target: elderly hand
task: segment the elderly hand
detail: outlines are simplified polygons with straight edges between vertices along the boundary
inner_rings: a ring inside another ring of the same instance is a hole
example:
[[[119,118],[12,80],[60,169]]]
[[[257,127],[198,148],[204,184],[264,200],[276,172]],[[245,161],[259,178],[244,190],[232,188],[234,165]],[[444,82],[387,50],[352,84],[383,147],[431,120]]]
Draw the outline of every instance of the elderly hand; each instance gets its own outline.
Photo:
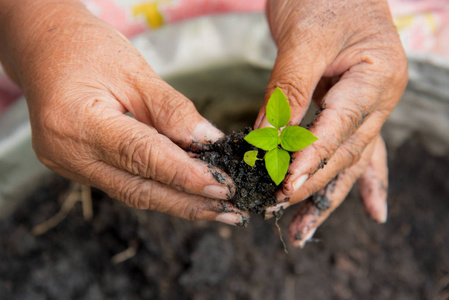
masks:
[[[276,87],[281,88],[289,99],[292,110],[291,125],[299,125],[313,99],[321,109],[308,129],[319,138],[313,145],[293,154],[294,160],[290,167],[288,175],[278,196],[279,206],[267,209],[268,214],[301,201],[318,192],[310,203],[301,207],[290,228],[290,238],[295,246],[303,246],[305,241],[310,238],[317,227],[344,199],[355,181],[360,177],[361,191],[368,213],[380,222],[386,221],[386,197],[387,175],[385,148],[379,134],[381,127],[401,97],[408,79],[406,58],[390,13],[387,1],[383,0],[366,1],[362,0],[289,0],[283,1],[269,0],[267,4],[267,17],[273,37],[278,47],[278,54],[267,90],[266,102]],[[268,126],[263,105],[255,125],[256,128]]]
[[[0,0],[0,58],[10,76],[21,86],[28,102],[32,132],[33,146],[39,159],[46,165],[65,177],[99,188],[119,200],[133,207],[169,213],[187,219],[217,220],[234,225],[242,224],[245,216],[227,201],[233,192],[233,183],[226,174],[221,174],[224,180],[218,183],[213,174],[221,172],[196,159],[191,158],[186,151],[194,145],[198,147],[222,137],[222,133],[197,113],[193,104],[158,77],[131,43],[113,28],[91,15],[79,1],[70,0],[22,1],[12,1]],[[127,111],[131,113],[136,119],[126,115]]]

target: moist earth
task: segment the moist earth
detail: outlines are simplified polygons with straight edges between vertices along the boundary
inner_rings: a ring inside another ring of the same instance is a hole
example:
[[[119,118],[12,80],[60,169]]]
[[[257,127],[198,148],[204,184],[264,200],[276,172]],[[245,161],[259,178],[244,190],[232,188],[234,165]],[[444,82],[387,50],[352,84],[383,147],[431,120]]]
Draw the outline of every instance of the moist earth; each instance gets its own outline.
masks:
[[[81,207],[78,203],[65,220],[43,235],[32,235],[32,228],[58,213],[68,182],[57,176],[29,196],[11,216],[0,221],[0,299],[81,299],[85,300],[94,299],[281,299],[372,299],[443,300],[449,297],[449,164],[447,160],[433,157],[419,144],[409,141],[397,150],[389,152],[390,178],[389,201],[389,221],[383,225],[376,224],[367,217],[356,191],[352,192],[345,201],[316,232],[314,241],[301,250],[288,246],[289,254],[285,253],[273,220],[265,221],[255,215],[247,228],[237,228],[214,222],[199,221],[191,222],[161,213],[131,209],[97,191],[93,193],[94,218],[90,222],[84,220]],[[131,246],[135,247],[136,253],[123,262],[115,263],[111,259]],[[278,222],[284,233],[296,208],[291,206]]]
[[[265,208],[276,204],[276,200],[275,193],[278,188],[267,173],[263,159],[257,160],[255,166],[252,167],[245,163],[243,159],[245,153],[250,150],[258,150],[256,148],[245,141],[244,137],[250,132],[251,128],[246,128],[244,131],[231,133],[208,147],[208,150],[200,154],[200,159],[222,170],[231,177],[235,185],[235,195],[229,200],[239,209],[261,214],[263,214]],[[217,180],[222,182],[222,178],[217,173],[213,174]],[[263,158],[264,150],[259,150],[258,158]]]

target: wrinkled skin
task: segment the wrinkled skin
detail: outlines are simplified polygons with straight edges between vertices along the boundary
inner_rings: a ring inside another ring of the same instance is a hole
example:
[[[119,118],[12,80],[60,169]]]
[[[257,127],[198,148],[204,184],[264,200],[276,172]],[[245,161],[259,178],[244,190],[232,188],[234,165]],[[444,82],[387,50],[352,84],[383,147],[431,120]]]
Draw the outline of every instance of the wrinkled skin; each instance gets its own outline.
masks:
[[[234,225],[243,224],[246,216],[226,201],[234,192],[233,182],[223,173],[224,182],[217,182],[208,166],[186,154],[190,147],[210,143],[221,137],[222,133],[199,115],[192,103],[158,77],[136,49],[117,31],[93,16],[76,0],[55,1],[0,0],[0,59],[10,77],[20,85],[27,99],[32,129],[33,146],[38,157],[43,163],[65,177],[99,188],[115,198],[133,207],[160,211],[191,220],[215,220]],[[379,136],[381,126],[398,101],[407,81],[406,60],[385,1],[268,1],[267,16],[274,39],[280,49],[267,91],[268,96],[278,86],[288,95],[293,111],[291,124],[300,123],[312,99],[325,108],[310,129],[320,138],[314,145],[294,154],[295,160],[290,169],[291,175],[285,181],[278,200],[285,206],[301,201],[323,188],[340,173],[330,200],[332,206],[309,226],[296,217],[290,228],[291,236],[308,236],[343,199],[358,177],[364,187],[375,187],[363,195],[368,213],[381,222],[386,218],[386,175],[384,147]],[[255,127],[267,126],[263,106]],[[309,179],[300,187],[296,182],[305,176]],[[318,169],[325,158],[328,163],[324,169]],[[298,246],[307,239],[291,240]],[[129,111],[136,119],[127,116]]]
[[[11,1],[1,0],[0,7],[2,14],[1,44],[0,57],[10,77],[21,86],[28,103],[32,132],[33,147],[40,161],[61,175],[76,181],[99,188],[115,198],[133,207],[160,211],[191,220],[216,220],[235,225],[242,224],[246,216],[226,201],[233,192],[233,183],[225,174],[223,183],[217,182],[206,164],[189,156],[186,151],[194,143],[200,146],[220,138],[222,133],[199,115],[193,104],[158,77],[131,43],[113,28],[93,16],[77,1]],[[126,116],[125,112],[130,112],[136,119]]]
[[[296,246],[302,246],[324,220],[344,199],[355,181],[359,178],[361,193],[368,214],[379,222],[385,222],[387,217],[386,192],[388,183],[385,146],[379,134],[384,122],[398,102],[405,88],[408,79],[406,58],[391,17],[387,1],[376,0],[372,1],[359,0],[331,1],[324,0],[280,1],[272,0],[267,3],[267,16],[273,37],[279,49],[277,58],[267,90],[266,102],[269,96],[276,87],[280,87],[286,93],[292,108],[291,126],[300,124],[311,102],[315,101],[321,109],[309,129],[319,138],[314,144],[293,154],[294,161],[289,168],[289,173],[278,196],[280,204],[276,207],[268,209],[267,218],[274,211],[302,201],[317,192],[326,195],[331,207],[317,213],[316,209],[307,209],[307,205],[302,206],[290,225],[290,240]],[[265,107],[261,108],[255,128],[268,126],[265,116]],[[326,185],[335,178],[332,189],[326,191]]]

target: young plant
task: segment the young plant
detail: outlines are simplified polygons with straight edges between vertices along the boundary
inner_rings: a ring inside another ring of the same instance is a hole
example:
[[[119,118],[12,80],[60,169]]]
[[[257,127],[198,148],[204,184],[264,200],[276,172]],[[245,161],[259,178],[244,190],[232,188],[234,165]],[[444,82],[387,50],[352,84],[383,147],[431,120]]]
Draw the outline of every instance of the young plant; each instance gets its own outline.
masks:
[[[296,152],[310,145],[318,138],[306,129],[299,126],[286,126],[290,120],[291,110],[286,95],[277,87],[269,99],[266,108],[266,116],[268,121],[273,127],[260,128],[249,133],[244,139],[249,143],[256,147],[266,151],[264,157],[265,164],[268,174],[276,185],[279,185],[284,179],[288,170],[290,159],[290,152]],[[249,166],[253,167],[259,158],[257,158],[258,150],[251,150],[244,153],[244,160]]]

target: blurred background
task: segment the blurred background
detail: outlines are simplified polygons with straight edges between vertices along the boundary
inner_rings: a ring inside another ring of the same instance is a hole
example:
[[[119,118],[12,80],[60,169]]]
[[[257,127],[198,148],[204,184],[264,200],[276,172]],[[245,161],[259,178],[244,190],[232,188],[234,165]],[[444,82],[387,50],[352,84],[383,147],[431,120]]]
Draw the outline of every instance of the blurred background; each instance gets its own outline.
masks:
[[[211,222],[189,222],[155,212],[140,211],[126,207],[102,193],[63,179],[47,169],[38,162],[31,148],[29,124],[25,100],[6,78],[0,79],[0,265],[0,299],[324,299],[449,299],[449,71],[449,8],[446,1],[406,1],[390,1],[393,14],[409,59],[410,80],[403,98],[383,128],[389,154],[390,181],[389,198],[389,221],[383,225],[376,224],[365,215],[356,189],[318,230],[313,241],[301,250],[288,246],[285,254],[274,220],[266,221],[254,214],[248,228],[236,228]],[[166,0],[165,5],[133,6],[129,19],[121,15],[109,20],[132,40],[158,74],[194,102],[201,114],[227,133],[253,124],[264,97],[265,88],[276,53],[262,10],[264,1],[255,1],[251,7],[233,9],[240,12],[197,17],[214,10],[179,14],[183,7],[170,6]],[[107,20],[98,1],[84,1],[93,12]],[[287,211],[279,222],[283,236],[295,208]]]

